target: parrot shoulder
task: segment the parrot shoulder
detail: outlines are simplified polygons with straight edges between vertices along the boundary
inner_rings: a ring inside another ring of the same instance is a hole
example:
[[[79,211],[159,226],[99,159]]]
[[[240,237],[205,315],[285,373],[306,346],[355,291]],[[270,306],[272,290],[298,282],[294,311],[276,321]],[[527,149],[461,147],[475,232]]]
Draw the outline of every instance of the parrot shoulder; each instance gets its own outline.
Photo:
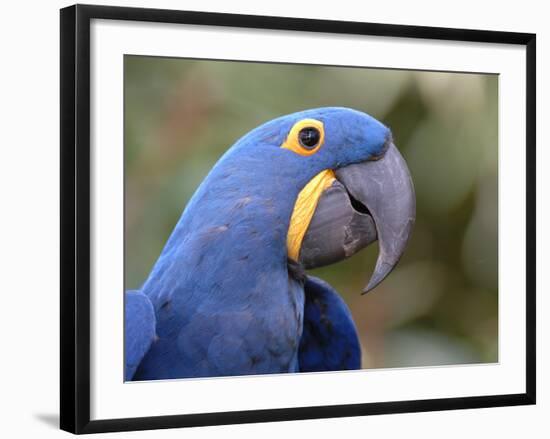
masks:
[[[153,306],[149,298],[141,292],[132,290],[125,292],[125,370],[125,380],[131,380],[133,377],[138,366],[156,338],[156,319]]]
[[[299,353],[299,366],[301,372],[327,371],[359,369],[361,365],[361,351],[356,328],[349,309],[338,293],[327,283],[315,277],[307,276],[304,287],[305,297],[303,332],[300,342]]]

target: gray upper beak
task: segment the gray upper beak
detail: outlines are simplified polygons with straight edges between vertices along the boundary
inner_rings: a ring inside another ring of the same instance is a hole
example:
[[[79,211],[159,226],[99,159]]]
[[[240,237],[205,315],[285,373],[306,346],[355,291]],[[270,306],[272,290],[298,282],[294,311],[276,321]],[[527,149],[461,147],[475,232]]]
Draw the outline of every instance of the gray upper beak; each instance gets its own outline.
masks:
[[[413,184],[407,165],[395,145],[391,143],[385,153],[380,159],[347,166],[335,171],[337,179],[321,196],[314,215],[304,238],[300,252],[300,262],[307,268],[313,268],[333,263],[346,258],[378,239],[379,243],[379,254],[373,274],[363,292],[365,293],[373,289],[387,276],[396,265],[404,251],[412,231],[415,219],[415,196]]]

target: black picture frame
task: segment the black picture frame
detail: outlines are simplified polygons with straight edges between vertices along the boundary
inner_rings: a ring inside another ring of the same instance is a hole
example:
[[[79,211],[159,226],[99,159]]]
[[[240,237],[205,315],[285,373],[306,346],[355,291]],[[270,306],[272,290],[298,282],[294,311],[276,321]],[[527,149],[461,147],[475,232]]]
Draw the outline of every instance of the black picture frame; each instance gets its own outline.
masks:
[[[60,425],[62,429],[76,434],[151,429],[336,417],[534,404],[536,399],[535,302],[535,259],[536,255],[535,202],[536,34],[351,22],[198,12],[118,7],[76,5],[62,9],[60,22],[61,138],[61,274]],[[92,19],[120,20],[314,32],[510,44],[526,46],[526,72],[527,218],[526,241],[527,294],[526,301],[526,393],[503,395],[308,407],[218,413],[188,414],[120,419],[90,420],[90,133],[90,23]]]

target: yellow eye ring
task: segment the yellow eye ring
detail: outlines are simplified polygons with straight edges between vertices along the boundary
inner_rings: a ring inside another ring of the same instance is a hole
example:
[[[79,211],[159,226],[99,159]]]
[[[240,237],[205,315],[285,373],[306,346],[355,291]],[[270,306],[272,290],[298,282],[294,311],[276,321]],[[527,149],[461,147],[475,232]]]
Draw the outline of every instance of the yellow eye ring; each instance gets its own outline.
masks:
[[[294,124],[281,147],[292,151],[303,156],[310,156],[316,153],[324,143],[324,126],[321,121],[313,119],[303,119]]]

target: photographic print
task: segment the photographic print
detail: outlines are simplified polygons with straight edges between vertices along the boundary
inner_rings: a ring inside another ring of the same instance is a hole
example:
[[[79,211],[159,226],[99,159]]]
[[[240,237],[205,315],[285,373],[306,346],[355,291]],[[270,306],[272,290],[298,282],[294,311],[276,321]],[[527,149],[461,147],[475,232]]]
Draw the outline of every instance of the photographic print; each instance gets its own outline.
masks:
[[[535,109],[536,35],[524,33],[167,10],[77,5],[61,10],[61,260],[60,425],[63,430],[78,433],[120,431],[534,404],[536,399],[535,298]]]
[[[131,381],[271,374],[498,363],[498,75],[490,74],[194,59],[124,55],[124,263],[125,277],[124,380]]]

